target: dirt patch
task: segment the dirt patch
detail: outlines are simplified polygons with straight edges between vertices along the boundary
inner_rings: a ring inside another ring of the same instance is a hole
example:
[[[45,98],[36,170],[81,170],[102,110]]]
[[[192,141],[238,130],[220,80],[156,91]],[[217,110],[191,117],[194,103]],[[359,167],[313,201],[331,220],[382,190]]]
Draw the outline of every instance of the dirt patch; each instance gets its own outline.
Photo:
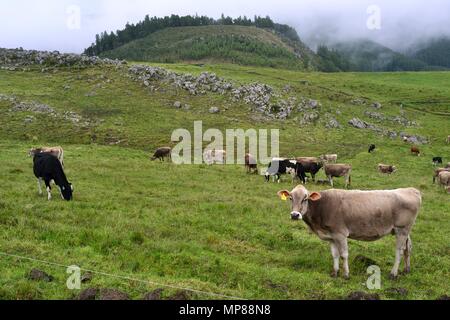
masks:
[[[390,297],[406,297],[408,294],[409,293],[407,289],[403,288],[389,288],[385,290],[385,293]]]
[[[77,300],[96,300],[96,298],[99,292],[99,289],[95,288],[89,288],[82,291],[81,292],[78,297]]]
[[[29,281],[30,280],[35,281],[39,281],[52,282],[54,278],[53,276],[49,275],[43,271],[36,269],[32,269],[34,270],[31,270],[27,277]]]
[[[373,265],[377,265],[377,263],[376,261],[372,259],[362,255],[357,255],[353,261],[352,265],[352,269],[358,273],[366,273],[368,268]]]
[[[161,295],[163,291],[163,289],[159,289],[161,288],[157,289],[144,295],[143,300],[152,301],[158,300],[162,300]]]
[[[357,291],[359,292],[353,292],[349,294],[346,300],[371,300],[369,301],[377,300],[381,300],[379,295],[377,294],[370,294],[365,292],[361,292]]]
[[[125,293],[114,289],[104,289],[100,290],[99,300],[116,300],[114,301],[121,300],[130,300],[129,296]]]
[[[180,300],[182,301],[191,300],[191,297],[189,293],[185,291],[178,291],[173,295],[168,297],[167,300]]]
[[[444,295],[440,297],[436,300],[441,301],[448,301],[450,300],[450,296],[446,295]]]

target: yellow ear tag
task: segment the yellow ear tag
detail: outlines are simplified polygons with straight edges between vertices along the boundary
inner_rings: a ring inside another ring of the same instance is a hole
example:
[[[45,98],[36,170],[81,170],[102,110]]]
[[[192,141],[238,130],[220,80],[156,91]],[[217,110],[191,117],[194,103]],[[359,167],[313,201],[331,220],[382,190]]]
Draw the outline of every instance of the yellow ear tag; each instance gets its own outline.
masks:
[[[281,199],[283,201],[287,201],[287,196],[284,194],[282,194]]]

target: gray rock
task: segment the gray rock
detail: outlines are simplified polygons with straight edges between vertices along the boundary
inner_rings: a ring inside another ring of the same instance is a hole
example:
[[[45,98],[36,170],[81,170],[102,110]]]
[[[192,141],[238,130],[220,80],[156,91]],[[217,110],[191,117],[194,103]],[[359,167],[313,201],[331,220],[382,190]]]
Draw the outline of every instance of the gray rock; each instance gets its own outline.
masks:
[[[182,103],[180,101],[176,101],[173,106],[174,106],[174,108],[180,109],[182,107]]]
[[[334,129],[341,128],[341,126],[339,122],[334,118],[330,119],[326,125],[326,128],[330,129]]]
[[[378,102],[374,102],[371,106],[374,108],[379,109],[383,108],[382,107],[382,104]]]
[[[209,113],[214,114],[220,113],[220,109],[217,107],[212,107],[209,109]]]

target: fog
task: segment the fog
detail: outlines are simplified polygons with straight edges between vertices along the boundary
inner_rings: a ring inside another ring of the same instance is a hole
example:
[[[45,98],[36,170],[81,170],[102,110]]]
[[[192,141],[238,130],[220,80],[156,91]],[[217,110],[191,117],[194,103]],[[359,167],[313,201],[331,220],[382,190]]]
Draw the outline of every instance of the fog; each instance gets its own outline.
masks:
[[[358,0],[327,1],[323,0],[279,0],[275,1],[263,0],[230,0],[219,2],[208,0],[196,0],[192,1],[178,0],[153,1],[137,0],[122,1],[118,0],[0,0],[0,46],[9,48],[22,47],[27,49],[54,50],[65,52],[81,52],[93,42],[96,34],[106,30],[113,31],[123,28],[127,22],[134,23],[143,19],[146,14],[153,16],[198,14],[218,18],[222,13],[234,17],[241,15],[252,17],[256,15],[269,15],[276,22],[289,24],[296,28],[301,38],[309,45],[314,48],[317,44],[366,38],[379,42],[396,50],[405,50],[412,44],[429,38],[450,34],[450,0],[390,0],[376,0],[372,1]]]

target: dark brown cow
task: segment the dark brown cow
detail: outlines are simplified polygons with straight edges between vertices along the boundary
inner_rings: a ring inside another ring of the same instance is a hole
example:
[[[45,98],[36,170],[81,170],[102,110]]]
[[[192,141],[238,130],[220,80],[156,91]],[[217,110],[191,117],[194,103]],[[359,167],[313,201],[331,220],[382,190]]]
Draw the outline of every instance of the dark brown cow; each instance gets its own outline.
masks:
[[[305,171],[305,173],[310,173],[312,178],[313,182],[315,182],[315,177],[318,172],[322,169],[323,165],[323,161],[316,157],[300,157],[295,159],[296,161],[302,165]]]
[[[391,278],[396,278],[401,261],[403,256],[405,261],[405,272],[410,273],[410,261],[412,245],[410,234],[422,204],[422,197],[419,190],[412,188],[383,191],[358,191],[332,190],[311,193],[303,186],[297,186],[292,192],[285,190],[278,192],[278,196],[283,200],[290,199],[292,204],[291,219],[296,220],[303,220],[314,233],[321,239],[330,243],[334,262],[332,276],[337,278],[340,266],[340,258],[343,258],[344,266],[344,277],[349,279],[350,273],[348,263],[349,256],[348,249],[348,239],[363,241],[375,241],[393,233],[397,238],[395,263],[391,272]]]
[[[411,153],[416,155],[420,157],[421,155],[420,149],[416,146],[412,146],[411,149]]]
[[[250,154],[246,154],[245,157],[245,166],[247,170],[247,173],[257,173],[258,169],[257,162],[255,158],[255,157]]]
[[[159,159],[161,162],[165,160],[165,158],[171,159],[171,155],[172,149],[169,147],[161,147],[163,148],[158,148],[151,159],[153,161],[157,159]]]
[[[397,171],[397,168],[395,166],[389,165],[379,164],[378,167],[379,172],[380,172],[384,174],[391,174]]]
[[[345,188],[349,188],[347,187],[351,185],[351,178],[352,166],[347,164],[326,164],[324,168],[325,172],[326,175],[331,185],[331,187],[335,187],[334,186],[333,178],[338,177],[345,177],[346,185],[345,183]]]

